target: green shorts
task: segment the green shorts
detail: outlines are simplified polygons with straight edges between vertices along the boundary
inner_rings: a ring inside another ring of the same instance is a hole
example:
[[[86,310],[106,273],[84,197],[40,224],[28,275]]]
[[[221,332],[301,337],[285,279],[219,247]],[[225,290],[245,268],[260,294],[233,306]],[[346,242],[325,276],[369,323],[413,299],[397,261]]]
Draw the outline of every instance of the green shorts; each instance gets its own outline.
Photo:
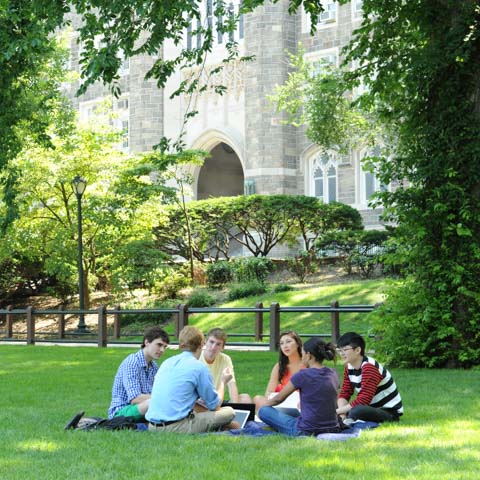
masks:
[[[129,404],[119,410],[115,413],[114,417],[119,416],[129,416],[134,417],[135,421],[139,422],[145,419],[145,417],[144,416],[140,414],[139,410],[138,405],[134,404]]]

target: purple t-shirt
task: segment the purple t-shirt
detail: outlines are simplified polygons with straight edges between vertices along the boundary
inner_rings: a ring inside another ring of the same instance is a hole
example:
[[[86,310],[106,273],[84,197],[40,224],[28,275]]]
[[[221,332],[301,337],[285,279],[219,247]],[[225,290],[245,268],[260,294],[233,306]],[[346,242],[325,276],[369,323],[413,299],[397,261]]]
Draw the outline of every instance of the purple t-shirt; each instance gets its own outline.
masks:
[[[339,382],[338,373],[334,370],[327,367],[321,368],[310,368],[302,369],[291,377],[291,382],[300,392],[301,413],[297,423],[297,428],[301,431],[309,435],[322,433],[324,431],[336,428],[339,425],[336,411]]]

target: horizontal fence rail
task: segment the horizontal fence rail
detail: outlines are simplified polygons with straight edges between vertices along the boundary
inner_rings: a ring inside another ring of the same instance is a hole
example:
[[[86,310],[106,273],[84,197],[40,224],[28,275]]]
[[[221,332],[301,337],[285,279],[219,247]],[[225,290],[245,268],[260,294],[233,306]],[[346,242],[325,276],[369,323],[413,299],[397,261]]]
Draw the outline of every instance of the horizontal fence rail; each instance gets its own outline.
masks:
[[[24,336],[27,344],[32,345],[39,341],[46,342],[65,341],[67,335],[73,338],[73,341],[80,343],[91,343],[93,337],[99,347],[107,347],[108,337],[107,317],[113,314],[113,330],[110,336],[113,340],[109,343],[117,343],[121,336],[121,324],[123,316],[138,314],[171,314],[174,318],[174,334],[177,339],[180,331],[184,326],[188,325],[192,314],[205,313],[229,314],[234,313],[251,313],[254,320],[254,333],[229,333],[229,337],[254,337],[257,343],[249,342],[242,345],[266,345],[262,342],[265,337],[269,338],[269,349],[273,351],[278,350],[280,331],[281,313],[298,313],[307,312],[329,313],[331,317],[331,332],[319,334],[305,333],[298,333],[302,336],[330,337],[335,344],[340,335],[340,313],[367,313],[372,311],[379,305],[350,305],[340,306],[339,301],[335,301],[328,306],[302,306],[282,307],[278,302],[265,306],[260,301],[253,307],[219,307],[191,308],[184,304],[180,304],[176,308],[140,309],[123,309],[119,306],[110,309],[105,306],[87,310],[58,308],[54,309],[37,310],[30,306],[22,309],[15,309],[10,306],[4,309],[0,309],[0,325],[5,322],[4,335],[4,340],[14,341],[13,322],[20,317],[25,317],[26,329],[22,332],[16,332],[15,336]],[[97,328],[96,332],[80,330],[66,331],[66,315],[74,316],[87,315],[97,315]],[[36,327],[36,318],[44,316],[55,316],[57,324],[57,333],[49,332],[42,332],[42,338],[56,335],[58,340],[51,340],[40,339]],[[269,333],[264,333],[264,314],[268,314],[269,320]],[[129,334],[129,336],[143,336],[143,332],[136,334]]]

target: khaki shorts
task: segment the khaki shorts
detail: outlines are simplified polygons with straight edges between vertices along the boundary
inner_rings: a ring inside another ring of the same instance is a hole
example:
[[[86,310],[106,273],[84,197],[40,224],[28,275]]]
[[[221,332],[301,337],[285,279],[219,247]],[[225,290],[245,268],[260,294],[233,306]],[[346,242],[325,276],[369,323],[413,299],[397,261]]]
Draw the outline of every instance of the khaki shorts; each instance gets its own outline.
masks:
[[[234,410],[230,407],[223,407],[217,410],[199,413],[200,412],[193,412],[186,418],[176,422],[166,425],[160,425],[156,426],[150,423],[148,428],[150,431],[161,432],[169,432],[193,434],[217,430],[231,422],[235,416]]]

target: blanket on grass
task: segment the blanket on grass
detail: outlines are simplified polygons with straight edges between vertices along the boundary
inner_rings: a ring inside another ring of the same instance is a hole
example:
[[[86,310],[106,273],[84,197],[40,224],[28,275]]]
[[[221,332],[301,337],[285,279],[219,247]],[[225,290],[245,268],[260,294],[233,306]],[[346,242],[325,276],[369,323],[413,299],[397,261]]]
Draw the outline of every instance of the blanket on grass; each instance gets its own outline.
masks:
[[[320,434],[315,437],[319,440],[323,440],[344,441],[348,439],[358,437],[363,430],[378,427],[379,423],[369,422],[357,421],[348,428],[340,433],[328,433]],[[264,423],[255,421],[248,421],[243,429],[234,429],[217,433],[217,434],[234,436],[245,435],[258,437],[272,435],[279,435],[279,433],[273,430]]]

